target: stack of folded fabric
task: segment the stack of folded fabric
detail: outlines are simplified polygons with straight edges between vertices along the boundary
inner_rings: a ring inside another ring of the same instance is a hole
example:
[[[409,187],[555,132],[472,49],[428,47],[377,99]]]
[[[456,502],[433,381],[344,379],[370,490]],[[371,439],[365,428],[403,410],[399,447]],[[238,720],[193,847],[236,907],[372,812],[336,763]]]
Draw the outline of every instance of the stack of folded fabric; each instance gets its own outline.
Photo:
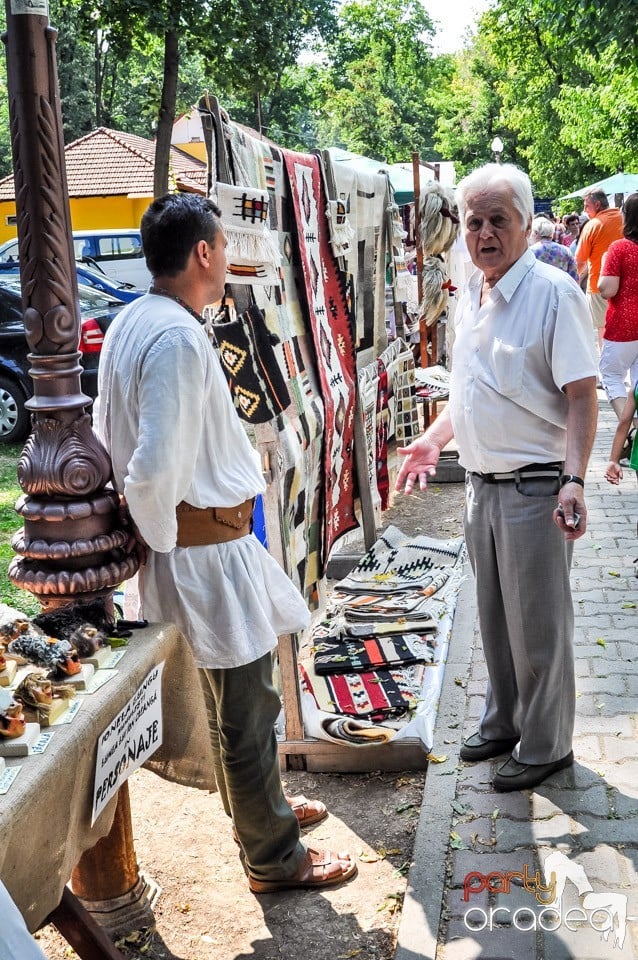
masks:
[[[313,704],[320,717],[323,731],[331,738],[360,743],[385,742],[385,738],[377,741],[369,730],[364,734],[328,721],[330,714],[381,725],[404,723],[418,707],[427,669],[439,661],[439,625],[445,613],[447,598],[457,593],[461,576],[463,539],[437,540],[425,537],[410,538],[394,527],[389,527],[346,578],[337,584],[331,598],[326,618],[315,625],[311,636],[313,656],[300,664],[303,697],[306,705]]]
[[[416,392],[417,397],[433,401],[447,399],[449,395],[449,386],[450,374],[445,368],[439,365],[415,368]]]

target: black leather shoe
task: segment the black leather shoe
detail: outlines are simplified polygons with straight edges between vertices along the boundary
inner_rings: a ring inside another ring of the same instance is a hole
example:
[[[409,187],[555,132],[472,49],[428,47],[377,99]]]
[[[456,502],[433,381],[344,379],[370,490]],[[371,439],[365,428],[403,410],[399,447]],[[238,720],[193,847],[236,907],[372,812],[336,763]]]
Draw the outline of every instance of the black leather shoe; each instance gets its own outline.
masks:
[[[570,753],[561,759],[547,764],[534,765],[521,763],[511,757],[498,768],[493,780],[493,785],[496,790],[503,792],[530,789],[540,784],[552,774],[573,765],[573,750]]]
[[[484,738],[477,732],[465,740],[460,750],[460,758],[467,762],[474,762],[494,758],[512,750],[518,742],[518,737],[510,738],[503,740],[488,740]]]

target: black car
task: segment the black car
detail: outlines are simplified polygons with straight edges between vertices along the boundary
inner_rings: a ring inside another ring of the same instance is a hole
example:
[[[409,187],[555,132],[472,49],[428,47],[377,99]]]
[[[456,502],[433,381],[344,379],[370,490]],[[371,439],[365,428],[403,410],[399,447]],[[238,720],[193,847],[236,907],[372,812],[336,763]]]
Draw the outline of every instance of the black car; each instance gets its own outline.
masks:
[[[30,351],[24,332],[20,279],[0,276],[0,442],[17,442],[23,440],[30,431],[30,414],[24,404],[33,394],[33,384],[28,372],[30,367],[27,357]],[[91,288],[79,285],[81,324],[79,349],[84,370],[81,377],[81,388],[90,398],[95,398],[97,391],[97,368],[104,335],[113,319],[124,306],[122,302]]]

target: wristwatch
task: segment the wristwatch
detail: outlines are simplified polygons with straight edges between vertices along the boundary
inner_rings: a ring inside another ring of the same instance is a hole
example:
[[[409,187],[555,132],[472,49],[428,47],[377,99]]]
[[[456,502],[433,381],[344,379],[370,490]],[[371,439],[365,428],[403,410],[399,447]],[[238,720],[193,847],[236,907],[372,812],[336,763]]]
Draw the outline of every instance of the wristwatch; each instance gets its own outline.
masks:
[[[584,481],[581,477],[571,474],[561,476],[560,481],[560,486],[562,487],[568,483],[576,483],[584,488]]]

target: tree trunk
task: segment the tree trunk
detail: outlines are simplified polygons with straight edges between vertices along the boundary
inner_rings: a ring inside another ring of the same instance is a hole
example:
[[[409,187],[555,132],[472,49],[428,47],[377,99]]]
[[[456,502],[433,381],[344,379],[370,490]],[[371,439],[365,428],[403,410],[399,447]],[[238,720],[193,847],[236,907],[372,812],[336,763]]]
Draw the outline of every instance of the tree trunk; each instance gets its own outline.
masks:
[[[154,180],[154,196],[159,197],[167,193],[169,189],[169,172],[170,150],[172,130],[175,117],[179,61],[178,36],[176,30],[170,30],[165,34],[163,83],[161,101],[158,119],[155,157]]]
[[[94,59],[95,109],[95,121],[96,127],[102,126],[103,119],[102,100],[102,54],[100,34],[100,30],[96,28],[94,43]]]

